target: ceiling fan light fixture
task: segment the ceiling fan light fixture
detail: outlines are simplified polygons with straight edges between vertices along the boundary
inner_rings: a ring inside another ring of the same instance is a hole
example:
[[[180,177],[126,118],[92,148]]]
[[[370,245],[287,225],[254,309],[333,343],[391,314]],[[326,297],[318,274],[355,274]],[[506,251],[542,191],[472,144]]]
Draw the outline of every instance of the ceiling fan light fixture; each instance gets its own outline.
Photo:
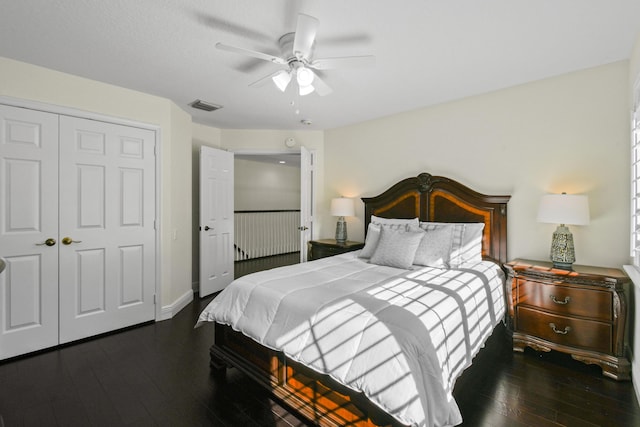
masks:
[[[272,77],[273,81],[280,91],[285,92],[286,89],[288,85],[291,80],[291,75],[289,72],[283,71]]]
[[[301,65],[297,70],[296,76],[299,86],[303,87],[311,85],[314,79],[314,73],[309,69]]]
[[[315,89],[312,85],[308,85],[306,86],[299,86],[299,92],[300,96],[304,96],[309,94],[313,92]]]
[[[221,43],[216,43],[216,48],[222,50],[255,58],[287,67],[263,77],[248,86],[257,87],[271,79],[281,92],[285,92],[291,81],[295,77],[298,88],[299,94],[303,96],[313,92],[321,96],[325,96],[333,92],[330,86],[323,81],[322,71],[345,67],[358,68],[371,66],[375,65],[375,57],[371,55],[334,57],[330,58],[315,58],[314,54],[316,42],[316,36],[319,25],[318,19],[308,15],[299,13],[295,31],[286,33],[278,39],[281,55],[277,56],[240,47],[231,46]],[[300,111],[296,109],[296,115]]]

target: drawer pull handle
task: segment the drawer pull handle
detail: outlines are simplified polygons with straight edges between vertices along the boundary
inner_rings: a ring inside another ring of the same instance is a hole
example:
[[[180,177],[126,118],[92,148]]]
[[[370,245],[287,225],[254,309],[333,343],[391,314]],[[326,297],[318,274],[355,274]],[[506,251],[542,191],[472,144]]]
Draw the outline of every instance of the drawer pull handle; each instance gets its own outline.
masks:
[[[562,305],[568,304],[571,298],[568,296],[565,297],[564,301],[558,301],[554,295],[550,295],[550,298],[554,303]]]
[[[549,323],[549,325],[553,331],[557,334],[559,334],[566,335],[571,329],[569,326],[565,327],[564,331],[558,330],[556,327],[555,323]]]

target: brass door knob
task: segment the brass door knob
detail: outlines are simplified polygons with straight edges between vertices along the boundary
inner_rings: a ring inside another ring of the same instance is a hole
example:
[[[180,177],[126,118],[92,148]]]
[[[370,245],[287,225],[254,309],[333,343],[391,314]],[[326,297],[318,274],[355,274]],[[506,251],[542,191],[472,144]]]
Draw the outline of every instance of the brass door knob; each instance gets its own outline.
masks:
[[[74,240],[70,237],[65,237],[60,241],[65,245],[69,245],[72,243],[80,243],[83,241],[76,241]]]
[[[37,243],[35,244],[39,246],[44,245],[49,246],[53,246],[56,244],[56,240],[52,238],[49,238],[44,241],[45,242],[39,243]]]

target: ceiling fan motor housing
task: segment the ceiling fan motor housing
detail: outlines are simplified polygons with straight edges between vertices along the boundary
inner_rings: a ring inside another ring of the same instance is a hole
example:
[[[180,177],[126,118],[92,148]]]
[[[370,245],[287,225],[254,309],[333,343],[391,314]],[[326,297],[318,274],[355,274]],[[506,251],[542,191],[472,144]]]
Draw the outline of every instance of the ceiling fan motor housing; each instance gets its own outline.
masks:
[[[290,32],[292,33],[287,33],[280,37],[278,41],[280,48],[281,53],[281,57],[287,60],[290,65],[295,62],[301,62],[301,59],[303,64],[309,60],[313,55],[315,47],[315,39],[309,52],[308,56],[305,58],[297,58],[293,50],[294,41],[295,37],[295,32]]]

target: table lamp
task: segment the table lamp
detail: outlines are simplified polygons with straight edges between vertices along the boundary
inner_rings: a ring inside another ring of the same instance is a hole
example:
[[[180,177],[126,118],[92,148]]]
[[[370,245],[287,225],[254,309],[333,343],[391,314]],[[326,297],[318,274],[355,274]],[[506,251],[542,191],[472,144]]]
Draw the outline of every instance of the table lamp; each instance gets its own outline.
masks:
[[[332,199],[330,211],[332,216],[339,216],[336,228],[335,238],[338,243],[345,243],[347,239],[347,226],[345,220],[345,216],[354,216],[355,212],[353,199],[341,197]]]
[[[586,195],[570,195],[563,193],[561,194],[552,194],[544,195],[541,199],[537,218],[538,222],[551,223],[559,224],[556,230],[553,234],[550,253],[550,257],[554,267],[559,269],[572,270],[572,265],[575,261],[575,252],[573,236],[569,229],[566,225],[585,225],[589,224],[589,214],[588,199]]]

